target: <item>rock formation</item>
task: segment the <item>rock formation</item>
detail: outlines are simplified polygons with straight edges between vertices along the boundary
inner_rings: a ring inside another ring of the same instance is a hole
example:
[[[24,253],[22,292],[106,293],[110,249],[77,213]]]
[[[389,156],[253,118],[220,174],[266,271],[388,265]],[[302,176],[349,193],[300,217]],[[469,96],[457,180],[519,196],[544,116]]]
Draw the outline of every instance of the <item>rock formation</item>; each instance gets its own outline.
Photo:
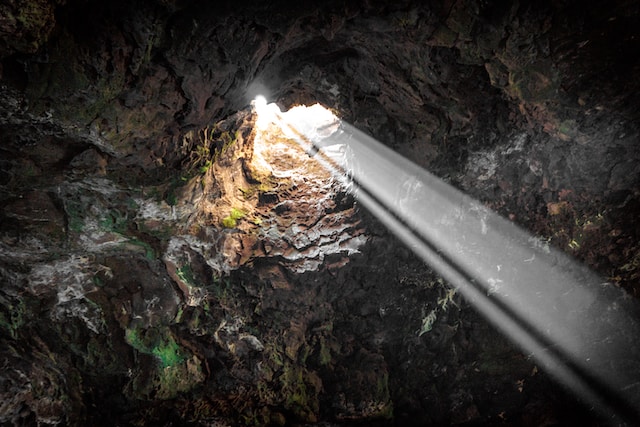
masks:
[[[353,200],[350,192],[284,138],[276,149],[256,155],[256,116],[249,102],[260,93],[285,110],[295,105],[318,103],[551,244],[571,254],[633,297],[640,295],[640,112],[640,5],[631,1],[433,1],[330,1],[313,4],[284,0],[271,2],[182,0],[9,0],[0,5],[0,419],[0,425],[183,425],[206,426],[283,425],[605,425],[607,420],[598,417],[479,317],[467,303]]]

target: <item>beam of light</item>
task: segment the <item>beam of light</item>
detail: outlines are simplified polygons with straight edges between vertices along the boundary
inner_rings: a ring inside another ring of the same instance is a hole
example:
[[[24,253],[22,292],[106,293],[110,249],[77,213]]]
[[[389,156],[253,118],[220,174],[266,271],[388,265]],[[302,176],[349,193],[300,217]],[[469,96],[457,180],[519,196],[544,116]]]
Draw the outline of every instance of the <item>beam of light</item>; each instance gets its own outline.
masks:
[[[296,107],[283,114],[277,107],[269,110],[268,120],[282,128],[284,133],[296,139],[310,156],[314,157],[338,179],[351,188],[357,200],[361,203],[465,297],[475,308],[555,377],[613,423],[626,422],[632,424],[640,420],[640,320],[638,304],[619,289],[606,283],[589,269],[516,226],[471,198],[352,126],[320,111],[323,107]]]
[[[267,104],[266,98],[262,95],[258,95],[252,102],[252,105],[257,115],[256,125],[255,125],[257,129],[264,129],[270,124],[274,122],[275,118],[275,114],[280,111],[276,104]]]

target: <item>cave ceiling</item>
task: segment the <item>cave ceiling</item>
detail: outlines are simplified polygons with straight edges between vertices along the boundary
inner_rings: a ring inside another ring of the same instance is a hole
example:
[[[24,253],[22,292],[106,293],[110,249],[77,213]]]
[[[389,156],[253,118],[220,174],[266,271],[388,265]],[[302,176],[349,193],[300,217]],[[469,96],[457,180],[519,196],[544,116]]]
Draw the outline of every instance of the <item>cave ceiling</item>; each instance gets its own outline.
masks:
[[[464,300],[357,202],[348,190],[287,137],[259,127],[252,100],[261,94],[285,112],[294,106],[320,104],[339,117],[584,264],[633,297],[640,296],[640,3],[632,1],[382,1],[274,2],[181,0],[9,0],[0,4],[0,398],[0,425],[181,425],[208,426],[265,425],[606,425],[607,418],[594,414],[490,326]]]

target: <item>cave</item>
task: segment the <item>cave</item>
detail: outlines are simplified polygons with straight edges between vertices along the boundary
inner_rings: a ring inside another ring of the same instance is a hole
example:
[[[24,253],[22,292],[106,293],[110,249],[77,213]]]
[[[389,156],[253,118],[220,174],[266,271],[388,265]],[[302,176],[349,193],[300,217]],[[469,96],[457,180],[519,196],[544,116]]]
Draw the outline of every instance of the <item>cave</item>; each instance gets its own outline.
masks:
[[[636,397],[619,412],[603,409],[548,370],[540,360],[484,314],[472,300],[369,208],[349,182],[322,165],[318,156],[333,147],[305,147],[258,114],[263,103],[281,115],[308,112],[332,133],[344,128],[380,144],[381,159],[403,158],[475,203],[476,212],[493,212],[502,222],[526,233],[540,250],[555,251],[600,278],[598,287],[615,296],[602,310],[591,309],[583,327],[599,332],[620,307],[629,307],[630,321],[600,335],[605,346],[610,336],[622,337],[627,358],[608,365],[611,374],[630,373],[626,396],[640,396],[637,300],[640,284],[640,3],[626,0],[540,0],[328,1],[324,2],[167,0],[9,0],[0,5],[0,424],[10,426],[50,425],[69,426],[480,426],[633,425],[640,413]],[[380,169],[372,192],[401,173]],[[577,309],[592,302],[578,295],[568,297]],[[377,165],[356,153],[353,162]]]

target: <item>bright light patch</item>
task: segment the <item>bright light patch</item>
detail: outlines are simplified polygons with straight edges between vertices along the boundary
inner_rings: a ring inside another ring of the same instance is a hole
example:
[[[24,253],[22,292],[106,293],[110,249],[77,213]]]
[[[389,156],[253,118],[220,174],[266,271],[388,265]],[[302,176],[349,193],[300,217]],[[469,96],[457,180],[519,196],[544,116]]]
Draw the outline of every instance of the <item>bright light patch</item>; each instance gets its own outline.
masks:
[[[319,167],[318,162],[309,159],[318,149],[322,145],[334,145],[333,149],[326,150],[325,156],[329,155],[335,161],[340,161],[343,152],[340,148],[345,146],[337,141],[332,141],[330,137],[336,134],[342,122],[328,109],[319,104],[310,106],[300,105],[294,107],[283,113],[275,103],[267,104],[265,97],[257,96],[253,104],[257,116],[256,125],[256,135],[254,139],[254,148],[253,165],[259,169],[270,173],[279,178],[308,175],[310,167],[315,169],[314,175],[322,171],[321,175],[331,178],[328,170]]]
[[[340,124],[339,119],[329,110],[319,104],[315,104],[311,106],[296,106],[281,115],[284,121],[288,126],[282,130],[291,137],[297,137],[301,132],[310,142],[318,143],[332,135],[336,131]]]
[[[340,125],[340,121],[331,111],[319,104],[309,106],[303,105],[295,106],[283,113],[275,103],[267,104],[265,98],[260,96],[255,99],[253,104],[257,115],[256,124],[256,133],[253,145],[253,166],[278,178],[310,179],[321,176],[323,180],[334,181],[330,172],[310,157],[317,149],[316,144],[326,144],[329,137],[335,134]],[[334,149],[333,153],[340,157],[340,153]]]
[[[323,151],[324,157],[332,163],[342,164],[345,144],[340,139],[342,121],[328,109],[317,103],[311,106],[301,105],[295,106],[283,113],[275,103],[267,104],[263,97],[258,96],[253,103],[257,115],[256,126],[257,130],[263,132],[271,127],[271,133],[278,132],[284,137],[294,141],[311,156],[318,152],[323,147],[327,147]],[[254,152],[264,149],[258,146],[268,138],[262,138],[258,136],[254,144]]]
[[[268,104],[265,97],[259,94],[252,103],[252,105],[257,115],[256,126],[257,130],[263,130],[278,121],[277,115],[281,113],[279,107],[274,103],[270,103]]]
[[[259,110],[264,108],[267,104],[266,98],[264,96],[260,95],[257,95],[254,101],[256,109]]]

